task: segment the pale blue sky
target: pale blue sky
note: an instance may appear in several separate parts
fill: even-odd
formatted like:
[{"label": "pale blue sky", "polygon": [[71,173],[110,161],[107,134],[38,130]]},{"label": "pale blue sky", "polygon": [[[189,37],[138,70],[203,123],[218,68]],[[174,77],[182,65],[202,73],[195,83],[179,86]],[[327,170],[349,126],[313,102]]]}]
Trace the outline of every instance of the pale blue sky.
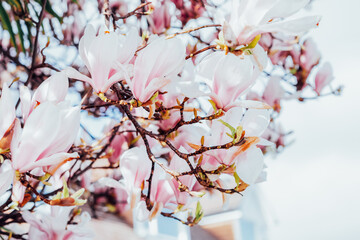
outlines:
[{"label": "pale blue sky", "polygon": [[359,73],[360,65],[360,48],[359,44],[360,30],[360,0],[316,0],[313,5],[312,12],[317,13],[323,16],[320,27],[311,33],[323,55],[323,60],[330,61],[333,66],[335,77],[334,86],[344,85],[344,91],[341,97],[327,97],[322,99],[301,104],[297,102],[289,102],[284,105],[282,121],[288,130],[295,130],[295,143],[287,149],[274,160],[269,161],[268,181],[260,185],[268,198],[274,220],[270,228],[270,240],[316,240],[320,239],[333,240],[343,239],[350,240],[360,240],[360,179],[359,175],[360,167],[360,120],[360,77]]}]

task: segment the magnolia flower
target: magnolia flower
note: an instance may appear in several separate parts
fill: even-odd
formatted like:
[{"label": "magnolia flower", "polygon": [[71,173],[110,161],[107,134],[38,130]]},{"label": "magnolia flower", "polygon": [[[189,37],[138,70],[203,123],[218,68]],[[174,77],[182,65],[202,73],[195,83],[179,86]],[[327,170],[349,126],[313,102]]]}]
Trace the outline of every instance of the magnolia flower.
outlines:
[{"label": "magnolia flower", "polygon": [[48,167],[60,164],[68,159],[75,158],[79,155],[76,153],[67,153],[67,152],[73,143],[77,135],[80,123],[80,109],[77,107],[68,107],[65,103],[56,105],[50,102],[46,102],[41,104],[31,113],[26,122],[23,129],[20,128],[20,123],[17,121],[15,132],[11,145],[12,159],[12,164],[13,168],[21,173],[32,170],[38,167]]},{"label": "magnolia flower", "polygon": [[280,83],[280,77],[276,76],[272,76],[269,80],[265,89],[263,93],[263,97],[262,97],[265,102],[276,110],[279,111],[280,111],[280,100],[284,97],[285,93],[285,91],[282,87]]},{"label": "magnolia flower", "polygon": [[[182,205],[186,208],[188,204],[190,204],[191,197],[189,193],[187,192],[181,192],[179,189],[179,184],[177,180],[172,178],[170,183],[172,188],[175,195],[176,203]],[[176,155],[171,159],[171,161],[169,166],[169,170],[170,169],[177,172],[185,172],[190,171],[190,168],[184,159],[182,159]],[[180,176],[179,179],[183,185],[187,186],[190,191],[192,190],[194,186],[197,181],[194,175],[185,175],[184,176]],[[186,151],[182,146],[180,149],[181,152],[186,152]]]},{"label": "magnolia flower", "polygon": [[[165,206],[174,197],[174,193],[169,181],[166,177],[165,173],[161,168],[157,166],[155,169],[152,180],[152,184],[150,196],[150,201],[155,204],[161,204],[161,208]],[[156,206],[153,207],[156,208]]]},{"label": "magnolia flower", "polygon": [[334,78],[332,68],[330,64],[330,63],[327,62],[323,64],[323,65],[319,70],[315,78],[315,90],[319,96],[324,87],[326,87]]},{"label": "magnolia flower", "polygon": [[149,23],[151,32],[155,34],[159,34],[164,32],[166,29],[170,28],[171,20],[171,16],[169,10],[169,3],[165,1],[166,2],[161,3],[161,5],[156,7],[155,8],[151,15],[147,18]]},{"label": "magnolia flower", "polygon": [[284,130],[281,124],[272,124],[274,125],[270,128],[269,128],[263,133],[262,138],[266,139],[271,142],[275,144],[276,149],[278,149],[280,147],[284,147],[285,145],[285,137],[287,134]]},{"label": "magnolia flower", "polygon": [[21,203],[23,200],[26,187],[21,184],[15,176],[15,172],[22,173],[34,170],[39,170],[53,174],[62,164],[71,159],[79,157],[77,153],[67,153],[74,141],[77,135],[80,123],[80,109],[77,107],[68,107],[66,103],[62,103],[55,105],[50,102],[45,102],[34,109],[28,118],[22,130],[19,120],[15,120],[14,133],[10,148],[12,154],[12,158],[10,170],[6,170],[6,175],[2,177],[6,179],[4,186],[0,186],[0,192],[7,188],[13,180],[12,200]]},{"label": "magnolia flower", "polygon": [[78,240],[93,239],[93,234],[91,230],[87,225],[90,220],[90,215],[86,212],[82,213],[80,217],[80,222],[76,224],[68,224],[70,217],[70,213],[73,207],[63,207],[51,206],[51,214],[42,214],[32,213],[28,211],[23,211],[22,216],[27,223],[30,224],[29,239],[64,240]]},{"label": "magnolia flower", "polygon": [[140,147],[135,147],[128,150],[124,152],[120,158],[120,170],[124,178],[125,182],[129,189],[140,189],[145,184],[144,181],[148,179],[150,175],[151,167],[151,161],[148,156],[144,145]]},{"label": "magnolia flower", "polygon": [[174,192],[169,180],[165,178],[165,173],[160,167],[156,166],[154,172],[151,183],[151,187],[150,200],[152,207],[151,211],[148,210],[144,201],[141,201],[137,204],[136,211],[137,218],[141,221],[148,219],[150,220],[157,216],[161,211],[165,207],[169,204],[174,197]]},{"label": "magnolia flower", "polygon": [[196,74],[194,65],[192,61],[186,61],[183,69],[181,73],[181,77],[177,76],[167,85],[161,89],[162,92],[166,92],[166,94],[162,94],[158,96],[158,99],[161,100],[161,104],[165,107],[171,107],[177,105],[177,100],[182,102],[185,97],[190,98],[197,98],[206,94],[200,90],[200,84],[195,81]]},{"label": "magnolia flower", "polygon": [[232,54],[225,54],[222,52],[216,52],[207,56],[199,65],[198,71],[200,75],[212,81],[212,90],[210,97],[217,107],[226,111],[235,106],[242,103],[237,102],[238,98],[244,95],[254,83],[260,72],[253,64],[249,56],[246,56],[242,59]]},{"label": "magnolia flower", "polygon": [[95,29],[90,24],[86,27],[84,35],[81,39],[79,45],[79,53],[91,75],[91,79],[72,68],[67,68],[66,71],[68,77],[78,79],[88,83],[92,86],[97,93],[104,93],[115,83],[124,79],[129,79],[130,72],[128,68],[128,64],[133,57],[136,50],[141,40],[136,29],[132,28],[129,32],[126,37],[110,31],[102,29],[101,28],[97,36]]},{"label": "magnolia flower", "polygon": [[[207,146],[222,145],[233,141],[236,136],[232,137],[231,134],[235,129],[240,127],[242,130],[240,134],[244,134],[246,140],[242,145],[232,147],[228,149],[218,149],[204,153],[204,158],[202,162],[202,167],[207,170],[212,170],[216,169],[221,165],[231,166],[233,164],[241,166],[236,168],[240,178],[248,184],[254,183],[253,180],[257,178],[263,169],[263,162],[262,153],[260,157],[256,144],[264,145],[268,145],[268,142],[260,137],[267,128],[270,121],[270,114],[268,110],[250,109],[243,113],[243,109],[239,107],[235,107],[227,111],[224,116],[217,121],[213,121],[211,127],[211,137],[205,137],[205,145]],[[246,182],[243,178],[243,176],[250,181]],[[245,176],[243,173],[249,174]]]},{"label": "magnolia flower", "polygon": [[241,178],[242,182],[243,180],[246,184],[250,185],[254,184],[260,176],[263,170],[264,166],[264,161],[263,154],[260,148],[259,148],[255,146],[251,146],[248,150],[241,154],[237,156],[235,167],[236,165],[236,171],[237,175]]},{"label": "magnolia flower", "polygon": [[9,148],[13,132],[13,125],[16,117],[15,112],[15,104],[12,98],[10,91],[6,82],[3,86],[0,101],[0,151]]},{"label": "magnolia flower", "polygon": [[[181,77],[177,77],[171,82],[167,85],[161,89],[161,92],[165,92],[165,94],[160,94],[157,99],[158,101],[159,99],[163,107],[168,108],[178,105],[178,101],[182,102],[186,97],[190,99],[198,98],[198,97],[206,95],[203,91],[200,90],[200,85],[198,82],[194,81],[195,77],[195,67],[192,61],[186,61],[183,71],[181,73]],[[163,120],[158,122],[158,126],[163,130],[167,130],[175,126],[180,119],[180,115],[179,110],[176,109],[168,111],[168,116],[163,116]],[[189,114],[190,120],[193,116],[193,108],[197,108],[195,104],[192,109],[191,103],[191,99],[187,101],[187,108],[191,112],[185,111],[183,114],[186,120]]]},{"label": "magnolia flower", "polygon": [[232,0],[232,9],[229,21],[224,23],[224,37],[228,46],[235,47],[241,45],[248,44],[253,41],[255,37],[262,33],[275,32],[282,32],[289,35],[298,35],[309,30],[317,26],[320,20],[320,16],[311,16],[294,19],[286,19],[290,16],[297,12],[309,3],[310,0]]},{"label": "magnolia flower", "polygon": [[[297,41],[296,37],[292,36],[289,36],[281,33],[273,34],[266,33],[261,35],[261,40],[260,38],[259,45],[269,54],[267,54],[273,64],[283,66],[287,63],[286,60],[289,55],[296,56],[294,55],[299,56],[298,49],[296,49],[298,41]],[[290,67],[294,67],[293,65]],[[288,68],[287,66],[284,67]]]},{"label": "magnolia flower", "polygon": [[312,39],[308,39],[304,42],[303,46],[301,50],[300,61],[299,63],[303,70],[304,70],[309,73],[313,67],[319,63],[321,56],[321,55],[315,43]]},{"label": "magnolia flower", "polygon": [[181,70],[185,62],[185,47],[181,40],[174,38],[167,40],[165,38],[159,37],[150,42],[149,45],[139,52],[134,64],[134,77],[128,83],[136,99],[144,103],[148,101],[153,95],[157,91],[172,81],[172,80]]},{"label": "magnolia flower", "polygon": [[[109,147],[107,151],[109,155],[108,159],[111,164],[115,164],[119,162],[120,157],[124,151],[128,149],[131,141],[134,137],[132,132],[129,131],[134,129],[133,125],[129,122],[123,124],[119,127],[118,131],[123,133],[119,134],[115,135],[115,136],[111,142]],[[116,123],[117,122],[113,121],[104,129],[103,133],[106,134],[112,130]],[[109,140],[110,136],[106,138],[103,140],[108,141]]]},{"label": "magnolia flower", "polygon": [[179,149],[179,148],[184,147],[186,151],[190,151],[193,149],[188,145],[189,141],[191,143],[200,144],[200,143],[199,139],[203,136],[207,136],[209,135],[209,131],[201,124],[192,124],[190,125],[185,125],[180,128],[177,132],[175,137],[171,141],[171,142],[175,147]]},{"label": "magnolia flower", "polygon": [[21,108],[23,116],[24,122],[34,109],[40,104],[46,102],[51,102],[56,104],[64,101],[68,91],[69,84],[67,76],[64,72],[57,72],[47,79],[37,88],[32,97],[31,98],[31,93],[29,89],[25,86],[20,86],[20,92]]}]

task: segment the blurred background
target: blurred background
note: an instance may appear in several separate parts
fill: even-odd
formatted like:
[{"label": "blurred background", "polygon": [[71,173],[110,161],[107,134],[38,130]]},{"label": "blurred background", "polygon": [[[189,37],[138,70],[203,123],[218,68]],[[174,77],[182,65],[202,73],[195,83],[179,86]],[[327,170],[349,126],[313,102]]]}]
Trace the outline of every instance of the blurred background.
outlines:
[{"label": "blurred background", "polygon": [[287,130],[294,130],[295,142],[286,149],[274,159],[268,159],[268,180],[260,185],[265,197],[265,208],[268,212],[269,219],[268,234],[270,240],[337,239],[355,240],[360,238],[360,152],[360,125],[360,77],[358,73],[360,66],[360,47],[359,43],[360,31],[360,0],[317,0],[313,2],[311,12],[322,15],[322,20],[319,27],[310,34],[316,42],[324,60],[332,64],[335,77],[334,85],[344,85],[342,97],[331,96],[300,104],[296,102],[284,102],[281,122],[286,123]]}]

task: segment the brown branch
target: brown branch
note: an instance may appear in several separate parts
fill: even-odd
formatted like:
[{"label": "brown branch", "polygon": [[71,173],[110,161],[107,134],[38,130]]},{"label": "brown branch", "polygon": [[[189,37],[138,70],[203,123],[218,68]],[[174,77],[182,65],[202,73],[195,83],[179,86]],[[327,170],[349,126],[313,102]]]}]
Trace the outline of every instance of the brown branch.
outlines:
[{"label": "brown branch", "polygon": [[210,49],[217,49],[217,45],[211,45],[207,47],[206,47],[195,52],[190,54],[185,58],[186,60],[195,56]]},{"label": "brown branch", "polygon": [[45,11],[45,6],[47,2],[47,0],[43,0],[42,7],[38,20],[36,24],[36,33],[33,46],[32,60],[30,70],[27,81],[26,81],[25,85],[29,84],[31,82],[34,71],[35,61],[36,63],[37,50],[38,40],[39,36],[40,28]]},{"label": "brown branch", "polygon": [[210,25],[206,25],[199,27],[187,30],[173,34],[166,37],[166,39],[170,39],[173,38],[178,35],[183,34],[189,33],[195,31],[206,28],[213,27],[220,27],[223,25],[217,24],[214,24]]},{"label": "brown branch", "polygon": [[137,10],[144,9],[144,7],[150,4],[151,4],[151,2],[147,2],[145,3],[144,3],[140,5],[132,11],[123,16],[114,16],[114,15],[112,16],[115,21],[122,19],[125,19],[130,17],[134,15],[149,15],[145,12],[136,12],[139,11]]}]

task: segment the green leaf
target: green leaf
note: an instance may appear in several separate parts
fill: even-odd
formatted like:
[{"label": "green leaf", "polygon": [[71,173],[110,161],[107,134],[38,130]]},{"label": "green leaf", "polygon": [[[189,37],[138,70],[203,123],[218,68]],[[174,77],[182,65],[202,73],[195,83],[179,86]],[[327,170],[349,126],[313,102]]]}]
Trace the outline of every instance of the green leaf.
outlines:
[{"label": "green leaf", "polygon": [[[63,21],[62,17],[59,16],[53,9],[49,0],[47,0],[47,1],[45,5],[45,9],[49,14],[58,19],[61,24]],[[36,0],[36,2],[37,2],[42,6],[44,0]]]},{"label": "green leaf", "polygon": [[220,122],[228,128],[230,129],[232,137],[234,137],[236,132],[236,129],[229,124],[224,121],[220,119],[219,120]]},{"label": "green leaf", "polygon": [[212,100],[208,100],[216,113],[217,110],[216,103]]},{"label": "green leaf", "polygon": [[7,13],[3,7],[1,3],[0,4],[0,19],[5,30],[6,29],[7,29],[10,35],[10,38],[12,43],[16,49],[16,51],[18,51],[15,35],[13,31],[9,17]]},{"label": "green leaf", "polygon": [[233,176],[234,176],[236,184],[237,184],[237,187],[240,183],[240,178],[237,173],[238,172],[234,172]]},{"label": "green leaf", "polygon": [[51,5],[49,1],[50,0],[47,0],[45,7],[46,11],[54,17],[58,19],[61,24],[63,21],[62,17],[61,17],[53,10]]},{"label": "green leaf", "polygon": [[199,214],[202,209],[202,207],[200,203],[200,201],[198,201],[197,204],[196,208],[195,215],[196,216]]},{"label": "green leaf", "polygon": [[200,201],[198,201],[195,213],[195,217],[194,222],[196,225],[201,220],[204,214],[203,210],[202,209],[202,205],[201,207]]},{"label": "green leaf", "polygon": [[260,34],[256,36],[253,40],[247,47],[251,49],[255,48],[261,37],[261,34]]},{"label": "green leaf", "polygon": [[19,20],[16,20],[17,27],[18,29],[18,33],[21,45],[22,50],[25,55],[26,51],[24,43],[24,33],[22,29],[21,24]]}]

